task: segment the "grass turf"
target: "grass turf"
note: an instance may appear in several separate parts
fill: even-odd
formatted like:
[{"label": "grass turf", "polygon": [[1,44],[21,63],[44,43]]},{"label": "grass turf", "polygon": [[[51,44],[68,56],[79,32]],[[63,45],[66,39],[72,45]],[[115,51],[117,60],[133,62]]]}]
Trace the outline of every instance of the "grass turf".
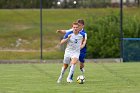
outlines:
[{"label": "grass turf", "polygon": [[139,67],[140,63],[130,62],[132,63],[86,63],[85,70],[86,68],[85,78],[86,76],[86,81],[84,84],[80,84],[76,83],[76,77],[81,74],[80,73],[79,67],[77,63],[76,69],[74,76],[74,82],[70,84],[66,82],[66,78],[68,73],[68,69],[66,72],[63,79],[62,83],[58,84],[56,83],[58,76],[59,76],[62,64],[58,63],[52,64],[54,63],[42,64],[1,64],[0,67],[0,93],[139,93],[140,89],[140,77],[140,69]]}]

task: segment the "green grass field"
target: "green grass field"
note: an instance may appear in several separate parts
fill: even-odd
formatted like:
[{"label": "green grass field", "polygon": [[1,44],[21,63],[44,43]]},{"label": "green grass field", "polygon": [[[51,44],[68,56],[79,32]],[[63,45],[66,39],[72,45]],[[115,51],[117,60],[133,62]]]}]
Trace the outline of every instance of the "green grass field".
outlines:
[{"label": "green grass field", "polygon": [[80,73],[78,64],[77,64],[75,73],[74,78],[74,82],[72,83],[66,83],[66,78],[68,73],[68,69],[66,72],[63,80],[61,84],[57,84],[56,81],[59,75],[62,64],[61,63],[35,64],[1,64],[0,67],[0,93],[139,93],[140,91],[140,69],[139,67],[140,63],[130,62],[132,63],[94,63],[90,62],[92,63],[86,63],[86,68],[85,66],[86,71],[85,75],[86,79],[86,81],[84,84],[80,84],[76,83],[76,77],[81,74]]}]

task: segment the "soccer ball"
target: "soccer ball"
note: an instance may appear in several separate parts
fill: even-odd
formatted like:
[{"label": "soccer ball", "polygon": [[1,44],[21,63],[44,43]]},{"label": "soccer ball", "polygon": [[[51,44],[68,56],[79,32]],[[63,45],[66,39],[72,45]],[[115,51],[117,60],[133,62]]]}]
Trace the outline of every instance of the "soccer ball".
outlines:
[{"label": "soccer ball", "polygon": [[85,77],[82,75],[81,75],[77,77],[77,83],[82,84],[85,82]]}]

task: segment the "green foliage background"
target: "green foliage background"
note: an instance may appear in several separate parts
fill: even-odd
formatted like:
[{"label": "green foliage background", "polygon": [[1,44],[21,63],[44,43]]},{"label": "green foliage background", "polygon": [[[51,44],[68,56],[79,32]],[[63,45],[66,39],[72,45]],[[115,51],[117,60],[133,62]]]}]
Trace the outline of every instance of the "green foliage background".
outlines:
[{"label": "green foliage background", "polygon": [[[95,16],[90,17],[87,21],[87,25],[86,28],[88,36],[88,44],[87,42],[88,48],[87,57],[90,58],[105,58],[120,57],[120,24],[120,16],[119,12],[115,12],[111,11],[113,12],[109,14],[101,17]],[[139,38],[140,36],[140,21],[139,16],[135,15],[131,16],[129,15],[125,15],[123,18],[123,37],[126,38]]]}]

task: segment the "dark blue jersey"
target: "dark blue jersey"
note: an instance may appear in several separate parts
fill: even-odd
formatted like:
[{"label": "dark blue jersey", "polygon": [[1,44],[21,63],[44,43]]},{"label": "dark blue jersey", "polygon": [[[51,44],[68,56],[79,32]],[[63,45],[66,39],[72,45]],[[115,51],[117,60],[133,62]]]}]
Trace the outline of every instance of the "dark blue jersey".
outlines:
[{"label": "dark blue jersey", "polygon": [[[80,53],[86,53],[87,48],[86,44],[80,51]],[[85,37],[87,40],[87,34],[83,28],[80,32],[81,32],[85,33]]]}]

